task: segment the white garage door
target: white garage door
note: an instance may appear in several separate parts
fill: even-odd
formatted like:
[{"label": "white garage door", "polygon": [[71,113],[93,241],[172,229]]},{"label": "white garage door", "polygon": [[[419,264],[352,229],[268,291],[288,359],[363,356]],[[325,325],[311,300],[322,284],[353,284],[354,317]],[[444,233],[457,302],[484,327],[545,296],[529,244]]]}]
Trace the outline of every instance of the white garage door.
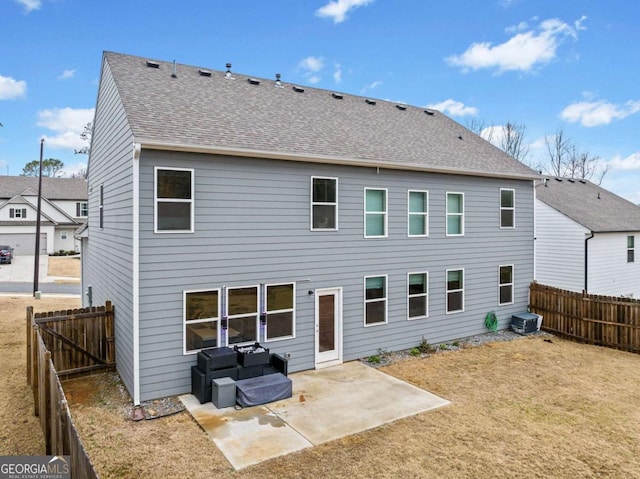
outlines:
[{"label": "white garage door", "polygon": [[[35,255],[35,233],[17,233],[13,234],[3,233],[0,236],[0,245],[8,245],[14,247],[14,255]],[[40,238],[40,254],[47,255],[47,237],[46,233],[41,233]]]}]

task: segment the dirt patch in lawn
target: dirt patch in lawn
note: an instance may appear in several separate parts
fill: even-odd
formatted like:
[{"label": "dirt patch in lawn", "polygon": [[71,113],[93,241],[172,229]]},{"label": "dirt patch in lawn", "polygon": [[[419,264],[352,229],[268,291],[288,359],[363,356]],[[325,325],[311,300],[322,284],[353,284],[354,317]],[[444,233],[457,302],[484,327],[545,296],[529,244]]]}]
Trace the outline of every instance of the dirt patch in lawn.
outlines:
[{"label": "dirt patch in lawn", "polygon": [[75,282],[79,281],[81,270],[81,261],[79,256],[74,257],[50,256],[48,259],[48,276],[69,278],[65,281]]},{"label": "dirt patch in lawn", "polygon": [[[640,477],[640,355],[567,342],[556,338],[536,336],[431,354],[425,357],[399,360],[379,369],[452,401],[449,406],[263,463],[235,473],[221,453],[186,411],[154,420],[130,421],[131,401],[116,374],[110,373],[64,382],[73,417],[100,478],[151,478],[155,477],[228,478],[365,478],[558,477],[563,478]],[[39,446],[25,441],[28,434],[41,437],[29,403],[29,394],[24,381],[24,362],[17,358],[11,367],[2,363],[3,376],[12,371],[15,376],[1,400],[14,405],[11,413],[3,407],[0,454],[34,453]],[[24,330],[18,326],[12,328],[16,350],[23,354]],[[7,441],[14,442],[17,429],[24,431],[7,453]],[[23,307],[16,310],[19,325],[24,323]],[[3,332],[13,322],[2,321]]]}]

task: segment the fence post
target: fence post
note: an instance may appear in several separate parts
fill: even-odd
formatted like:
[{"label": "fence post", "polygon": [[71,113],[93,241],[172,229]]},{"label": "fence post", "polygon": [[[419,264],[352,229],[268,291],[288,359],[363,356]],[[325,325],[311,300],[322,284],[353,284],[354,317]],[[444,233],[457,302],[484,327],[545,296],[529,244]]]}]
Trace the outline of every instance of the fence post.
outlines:
[{"label": "fence post", "polygon": [[37,418],[40,414],[39,401],[40,379],[39,377],[40,371],[40,357],[39,353],[40,349],[40,344],[38,340],[38,328],[37,324],[32,324],[31,331],[31,342],[32,346],[31,351],[31,364],[32,386],[34,409],[34,414]]},{"label": "fence post", "polygon": [[26,314],[26,346],[27,360],[26,364],[27,384],[30,385],[32,384],[31,368],[31,354],[32,342],[31,327],[33,319],[33,306],[27,306]]},{"label": "fence post", "polygon": [[52,412],[54,412],[51,402],[51,355],[50,351],[45,350],[44,355],[44,392],[43,396],[45,404],[44,405],[44,412],[45,422],[44,420],[45,431],[46,455],[52,455],[52,429],[51,424]]}]

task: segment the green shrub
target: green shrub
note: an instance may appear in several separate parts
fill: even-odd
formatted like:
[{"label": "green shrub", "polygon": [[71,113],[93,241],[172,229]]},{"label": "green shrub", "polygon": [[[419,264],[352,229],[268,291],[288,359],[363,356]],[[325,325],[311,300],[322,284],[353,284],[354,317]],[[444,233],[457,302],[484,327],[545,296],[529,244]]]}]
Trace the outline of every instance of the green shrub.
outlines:
[{"label": "green shrub", "polygon": [[410,355],[416,357],[414,356],[419,356],[421,353],[419,348],[417,347],[413,347],[409,352]]},{"label": "green shrub", "polygon": [[381,357],[378,355],[373,355],[368,358],[368,362],[374,364],[379,364],[381,361]]}]

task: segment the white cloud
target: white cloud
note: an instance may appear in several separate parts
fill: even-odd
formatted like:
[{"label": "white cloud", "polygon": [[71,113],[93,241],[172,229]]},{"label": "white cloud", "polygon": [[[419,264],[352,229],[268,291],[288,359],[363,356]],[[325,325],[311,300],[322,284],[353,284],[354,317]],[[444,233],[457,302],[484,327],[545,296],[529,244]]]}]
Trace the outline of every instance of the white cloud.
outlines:
[{"label": "white cloud", "polygon": [[382,85],[384,83],[381,81],[373,81],[373,82],[361,89],[361,94],[365,94],[366,92],[374,89]]},{"label": "white cloud", "polygon": [[472,70],[487,69],[495,69],[498,74],[508,71],[532,71],[536,66],[551,62],[556,56],[558,46],[567,38],[577,39],[577,31],[586,29],[582,24],[587,17],[583,17],[572,26],[558,19],[550,19],[542,21],[536,29],[532,29],[518,33],[505,42],[497,45],[487,42],[473,43],[463,54],[449,56],[445,60],[449,65],[460,68],[465,72]]},{"label": "white cloud", "polygon": [[70,164],[65,163],[64,172],[64,177],[73,177],[73,176],[77,177],[81,175],[86,173],[87,167],[87,161],[81,162]]},{"label": "white cloud", "polygon": [[65,149],[80,149],[87,144],[80,138],[85,126],[88,122],[93,121],[94,113],[94,109],[55,108],[46,110],[39,111],[37,125],[48,129],[56,134],[50,136],[44,135],[46,145],[54,148]]},{"label": "white cloud", "polygon": [[41,0],[16,0],[19,4],[23,5],[26,11],[26,13],[28,13],[34,10],[38,10],[41,6],[42,3]]},{"label": "white cloud", "polygon": [[618,156],[613,157],[609,163],[609,164],[613,169],[629,171],[632,170],[640,170],[640,151],[632,154],[625,158]]},{"label": "white cloud", "polygon": [[58,77],[58,79],[64,80],[65,79],[69,79],[74,77],[76,70],[74,69],[66,69],[68,70],[64,70]]},{"label": "white cloud", "polygon": [[334,68],[335,68],[333,76],[336,83],[340,83],[342,80],[342,72],[341,65],[336,63],[335,65],[334,63]]},{"label": "white cloud", "polygon": [[640,111],[640,101],[628,101],[621,105],[614,104],[602,100],[598,101],[586,101],[573,103],[562,110],[560,114],[561,118],[571,123],[579,122],[586,127],[591,127],[610,123],[614,120],[622,119]]},{"label": "white cloud", "polygon": [[373,0],[333,0],[317,10],[316,10],[315,14],[320,17],[327,18],[331,18],[335,24],[343,22],[347,19],[347,13],[351,10],[358,7],[365,6],[373,2]]},{"label": "white cloud", "polygon": [[449,114],[453,116],[460,116],[477,115],[478,109],[474,107],[465,106],[462,102],[456,101],[450,98],[439,103],[427,105],[426,107],[438,110]]},{"label": "white cloud", "polygon": [[308,56],[299,62],[298,66],[303,72],[306,78],[306,81],[312,84],[318,84],[321,80],[321,76],[317,74],[324,69],[325,65],[323,57]]},{"label": "white cloud", "polygon": [[308,83],[312,84],[316,84],[320,82],[321,81],[321,77],[316,75],[310,75],[312,76],[308,76],[307,79]]},{"label": "white cloud", "polygon": [[27,89],[27,85],[25,81],[18,81],[10,77],[5,77],[0,74],[0,100],[12,99],[19,98],[25,95]]}]

